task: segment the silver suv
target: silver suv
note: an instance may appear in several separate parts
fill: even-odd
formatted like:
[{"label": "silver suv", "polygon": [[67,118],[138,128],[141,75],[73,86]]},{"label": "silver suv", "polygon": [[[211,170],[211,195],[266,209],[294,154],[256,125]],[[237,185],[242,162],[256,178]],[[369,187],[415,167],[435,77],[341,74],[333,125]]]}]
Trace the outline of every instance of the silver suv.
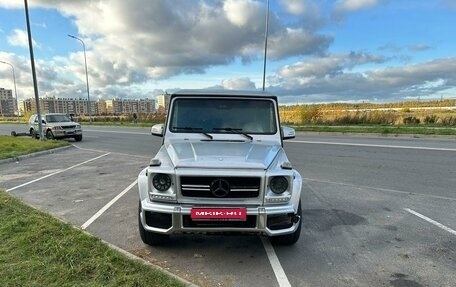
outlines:
[{"label": "silver suv", "polygon": [[282,146],[284,139],[294,138],[294,130],[286,128],[286,136],[280,125],[277,98],[269,94],[258,92],[188,90],[171,94],[170,107],[166,123],[154,126],[151,130],[152,134],[163,137],[163,145],[147,167],[138,175],[139,199],[138,219],[140,236],[144,243],[151,245],[163,243],[169,235],[181,233],[254,233],[269,236],[272,241],[283,244],[293,244],[299,239],[301,228],[301,205],[300,201],[302,181],[301,175],[293,169]]},{"label": "silver suv", "polygon": [[[68,115],[60,113],[50,113],[41,115],[42,119],[42,125],[43,133],[47,139],[70,138],[74,138],[75,141],[82,141],[82,129],[80,124],[72,121]],[[29,131],[32,136],[39,138],[38,116],[35,114],[30,117],[29,122]]]}]

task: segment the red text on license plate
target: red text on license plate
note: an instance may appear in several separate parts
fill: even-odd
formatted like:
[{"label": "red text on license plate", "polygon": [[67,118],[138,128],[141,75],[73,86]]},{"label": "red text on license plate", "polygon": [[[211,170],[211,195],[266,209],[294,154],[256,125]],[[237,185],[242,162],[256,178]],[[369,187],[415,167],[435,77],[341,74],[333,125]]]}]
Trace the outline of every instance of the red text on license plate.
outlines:
[{"label": "red text on license plate", "polygon": [[191,208],[191,216],[192,220],[232,220],[245,221],[247,216],[246,208]]}]

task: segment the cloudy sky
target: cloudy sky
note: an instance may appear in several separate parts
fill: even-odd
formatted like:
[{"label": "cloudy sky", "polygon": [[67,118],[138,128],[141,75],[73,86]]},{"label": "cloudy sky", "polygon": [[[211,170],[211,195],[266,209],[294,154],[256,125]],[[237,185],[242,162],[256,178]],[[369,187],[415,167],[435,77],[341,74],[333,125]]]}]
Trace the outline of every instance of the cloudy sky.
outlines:
[{"label": "cloudy sky", "polygon": [[[40,96],[71,97],[86,97],[86,84],[82,44],[66,35],[70,34],[82,38],[86,46],[91,98],[150,98],[165,91],[188,88],[262,89],[266,0],[72,0],[28,0]],[[376,101],[381,102],[433,98],[456,98],[456,0],[270,0],[270,11],[266,90],[279,96],[281,103],[298,103],[344,101]],[[23,0],[0,0],[0,61],[11,63],[15,69],[18,99],[29,98],[34,96]],[[11,67],[0,62],[0,87],[13,89]]]}]

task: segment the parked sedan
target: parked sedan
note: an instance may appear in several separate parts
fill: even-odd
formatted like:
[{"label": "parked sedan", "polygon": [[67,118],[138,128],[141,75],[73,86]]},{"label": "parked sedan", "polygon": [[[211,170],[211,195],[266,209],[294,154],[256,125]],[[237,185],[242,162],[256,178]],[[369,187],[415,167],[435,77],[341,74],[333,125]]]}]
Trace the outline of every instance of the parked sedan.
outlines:
[{"label": "parked sedan", "polygon": [[[42,127],[44,135],[47,139],[68,138],[73,138],[77,141],[82,141],[82,130],[80,124],[72,121],[66,114],[56,113],[52,113],[48,114],[42,114]],[[29,122],[29,131],[31,135],[37,138],[39,137],[38,117],[36,113],[30,117]]]}]

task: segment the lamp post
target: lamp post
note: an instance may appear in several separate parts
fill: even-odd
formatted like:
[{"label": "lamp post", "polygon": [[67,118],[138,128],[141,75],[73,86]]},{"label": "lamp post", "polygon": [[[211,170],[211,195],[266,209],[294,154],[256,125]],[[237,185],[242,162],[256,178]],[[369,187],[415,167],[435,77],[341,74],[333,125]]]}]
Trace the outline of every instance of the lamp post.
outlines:
[{"label": "lamp post", "polygon": [[24,5],[25,9],[26,21],[28,38],[30,57],[32,74],[34,89],[36,108],[38,120],[39,135],[40,141],[44,140],[43,133],[42,120],[39,102],[38,84],[37,83],[35,64],[34,57],[33,48],[33,44],[30,25],[30,19],[28,9],[28,4],[27,0],[24,0]]},{"label": "lamp post", "polygon": [[87,95],[87,100],[88,98],[87,106],[89,118],[90,123],[92,121],[91,116],[90,97],[89,88],[88,73],[87,66],[86,53],[85,44],[83,40],[75,36],[68,34],[68,36],[77,40],[81,42],[83,47],[84,54],[85,68],[86,77]]},{"label": "lamp post", "polygon": [[0,61],[0,63],[6,64],[10,66],[12,69],[13,79],[14,85],[14,89],[16,101],[17,115],[19,115],[19,110],[17,94],[16,89],[16,85],[15,70],[13,65],[9,63],[4,61]]},{"label": "lamp post", "polygon": [[268,34],[269,28],[269,0],[267,2],[266,25],[265,32],[264,55],[264,59],[263,72],[263,79],[262,90],[265,91],[265,83],[266,71],[267,53]]}]

